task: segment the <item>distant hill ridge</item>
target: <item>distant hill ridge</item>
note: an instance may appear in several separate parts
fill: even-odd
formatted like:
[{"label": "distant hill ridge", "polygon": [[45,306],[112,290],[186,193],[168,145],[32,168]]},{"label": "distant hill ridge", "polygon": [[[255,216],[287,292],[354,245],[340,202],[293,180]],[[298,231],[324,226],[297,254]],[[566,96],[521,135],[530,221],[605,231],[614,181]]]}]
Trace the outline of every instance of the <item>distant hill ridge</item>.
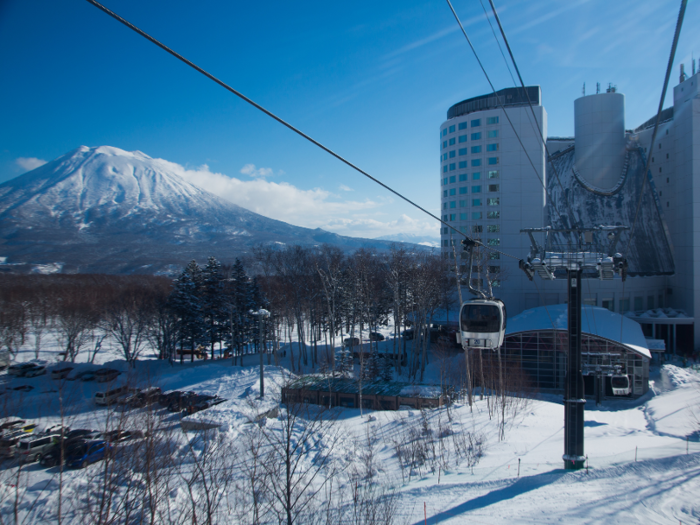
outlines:
[{"label": "distant hill ridge", "polygon": [[0,263],[0,271],[14,271],[114,273],[168,273],[177,271],[191,259],[202,260],[211,254],[226,263],[260,243],[314,245],[329,243],[350,251],[364,246],[386,251],[392,242],[346,237],[322,230],[298,227],[254,213],[191,184],[172,171],[172,163],[151,157],[139,151],[129,152],[114,147],[104,146],[92,148],[82,146],[73,151],[21,176],[0,185]]}]

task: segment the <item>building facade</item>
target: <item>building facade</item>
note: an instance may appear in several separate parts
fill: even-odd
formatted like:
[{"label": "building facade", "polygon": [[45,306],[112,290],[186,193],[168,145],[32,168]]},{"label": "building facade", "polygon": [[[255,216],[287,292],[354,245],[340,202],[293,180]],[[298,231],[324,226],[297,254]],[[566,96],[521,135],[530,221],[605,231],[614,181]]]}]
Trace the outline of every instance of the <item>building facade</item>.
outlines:
[{"label": "building facade", "polygon": [[[495,94],[471,98],[454,105],[448,110],[448,119],[440,126],[440,178],[442,218],[459,231],[480,240],[487,245],[507,253],[526,253],[529,246],[528,238],[520,233],[521,228],[530,226],[535,227],[542,224],[545,201],[543,185],[539,180],[545,178],[545,150],[542,137],[546,136],[547,116],[541,101],[540,86],[527,87],[527,95],[520,89],[511,88],[502,90]],[[503,299],[517,313],[525,308],[525,294],[532,286],[518,267],[518,261],[493,252],[481,253],[473,277],[476,285],[483,284],[488,270],[494,285],[494,294]],[[441,230],[441,244],[444,257],[457,259],[463,273],[467,271],[460,242],[462,238],[444,225]],[[528,95],[533,107],[532,112],[528,103]]]},{"label": "building facade", "polygon": [[[662,307],[684,312],[682,326],[673,324],[645,334],[665,339],[667,349],[687,353],[700,348],[700,330],[694,330],[694,313],[700,313],[700,88],[700,76],[693,66],[692,76],[682,79],[674,89],[674,106],[664,110],[653,151],[649,151],[656,116],[633,130],[625,129],[625,96],[611,89],[575,100],[575,137],[548,137],[546,149],[541,138],[547,134],[547,114],[542,104],[539,86],[526,88],[534,111],[535,119],[522,89],[508,88],[494,94],[465,100],[449,108],[447,120],[440,126],[440,185],[442,218],[460,231],[513,256],[524,258],[530,249],[529,239],[520,229],[547,226],[558,228],[573,224],[587,228],[604,224],[636,225],[617,247],[630,258],[632,272],[624,284],[619,278],[612,281],[585,280],[584,304],[638,317],[651,309],[663,316]],[[530,282],[518,267],[518,260],[488,253],[476,264],[473,285],[483,285],[486,270],[495,281],[494,295],[504,300],[510,317],[534,307],[565,303],[567,295],[564,280]],[[459,237],[442,226],[441,245],[444,258],[458,257],[462,272],[466,272]]]}]

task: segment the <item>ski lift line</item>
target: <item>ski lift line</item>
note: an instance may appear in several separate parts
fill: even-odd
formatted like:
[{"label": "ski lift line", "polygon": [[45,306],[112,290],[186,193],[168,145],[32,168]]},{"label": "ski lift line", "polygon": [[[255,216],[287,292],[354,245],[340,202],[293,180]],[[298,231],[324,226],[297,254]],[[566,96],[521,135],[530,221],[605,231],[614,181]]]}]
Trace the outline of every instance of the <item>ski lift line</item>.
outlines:
[{"label": "ski lift line", "polygon": [[[498,25],[505,44],[521,85],[526,96],[530,110],[533,116],[538,133],[546,152],[548,159],[550,155],[545,138],[543,136],[542,131],[535,115],[531,100],[528,93],[516,62],[501,22],[494,4],[493,0],[489,0],[494,16]],[[556,168],[552,162],[551,164],[557,181],[562,189],[562,195],[564,199],[566,208],[568,208],[568,200],[562,183]]]},{"label": "ski lift line", "polygon": [[[492,24],[485,7],[483,0],[480,0],[480,3],[484,12],[486,18],[492,31],[492,33],[497,44],[512,81],[513,81],[514,86],[518,86],[513,75],[510,67],[503,51],[501,44],[496,35],[495,30]],[[529,95],[528,98],[529,101]]]},{"label": "ski lift line", "polygon": [[470,238],[459,230],[393,189],[332,150],[298,129],[251,99],[200,67],[134,25],[101,4],[95,0],[85,0],[148,40],[227,90],[264,113],[297,134],[320,148],[356,171],[378,184],[398,197],[444,225],[463,237]]},{"label": "ski lift line", "polygon": [[625,258],[629,250],[635,231],[645,187],[650,174],[648,171],[649,157],[653,154],[653,150],[657,134],[664,102],[672,69],[678,42],[687,4],[687,0],[681,0],[681,4],[679,12],[670,54],[667,66],[662,92],[660,99],[649,152],[646,156],[643,173],[645,174],[642,181],[642,185],[635,213],[635,216],[625,252]]},{"label": "ski lift line", "polygon": [[[545,192],[549,197],[552,200],[550,195],[542,178],[539,174],[514,125],[512,122],[508,113],[497,95],[496,96],[496,101],[498,105],[503,112],[531,166],[534,172]],[[487,73],[473,45],[450,0],[446,0],[449,6],[478,63],[490,86],[494,94],[497,92]],[[555,208],[560,217],[560,221],[562,219],[559,211]]]}]

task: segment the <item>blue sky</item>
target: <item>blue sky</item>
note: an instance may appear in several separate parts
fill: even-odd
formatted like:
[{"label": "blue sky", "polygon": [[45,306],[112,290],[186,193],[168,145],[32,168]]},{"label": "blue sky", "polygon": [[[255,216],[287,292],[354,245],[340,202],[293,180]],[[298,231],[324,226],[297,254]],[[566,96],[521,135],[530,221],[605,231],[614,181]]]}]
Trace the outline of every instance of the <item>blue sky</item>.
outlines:
[{"label": "blue sky", "polygon": [[[170,56],[83,0],[0,0],[0,183],[82,145],[108,145],[142,152],[186,166],[193,181],[259,213],[300,225],[323,228],[343,234],[373,237],[398,232],[437,235],[439,225]],[[333,2],[195,2],[179,0],[105,0],[105,5],[426,208],[439,214],[439,127],[450,104],[491,91],[445,2],[412,0]],[[529,2],[502,0],[495,1],[526,84],[540,84],[550,135],[573,135],[573,105],[585,81],[588,93],[611,82],[626,96],[627,128],[637,126],[656,112],[680,1],[562,0]],[[454,0],[454,4],[497,89],[513,86],[479,0]],[[684,61],[689,72],[691,55],[700,56],[700,3],[690,0],[672,74],[671,87],[678,82],[678,64]]]}]

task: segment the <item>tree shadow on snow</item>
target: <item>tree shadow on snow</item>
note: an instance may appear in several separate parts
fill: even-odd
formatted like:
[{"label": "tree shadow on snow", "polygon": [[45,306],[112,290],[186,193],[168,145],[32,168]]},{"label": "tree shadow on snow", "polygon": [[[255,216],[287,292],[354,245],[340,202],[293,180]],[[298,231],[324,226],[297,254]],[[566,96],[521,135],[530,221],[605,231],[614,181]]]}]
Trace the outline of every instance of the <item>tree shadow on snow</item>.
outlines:
[{"label": "tree shadow on snow", "polygon": [[[526,476],[518,478],[506,486],[493,490],[486,494],[460,504],[450,509],[431,516],[429,521],[437,523],[478,509],[482,509],[491,505],[515,498],[523,494],[550,484],[557,481],[562,476],[571,471],[561,469],[551,471],[531,476]],[[422,525],[425,520],[420,520],[413,525]]]}]

